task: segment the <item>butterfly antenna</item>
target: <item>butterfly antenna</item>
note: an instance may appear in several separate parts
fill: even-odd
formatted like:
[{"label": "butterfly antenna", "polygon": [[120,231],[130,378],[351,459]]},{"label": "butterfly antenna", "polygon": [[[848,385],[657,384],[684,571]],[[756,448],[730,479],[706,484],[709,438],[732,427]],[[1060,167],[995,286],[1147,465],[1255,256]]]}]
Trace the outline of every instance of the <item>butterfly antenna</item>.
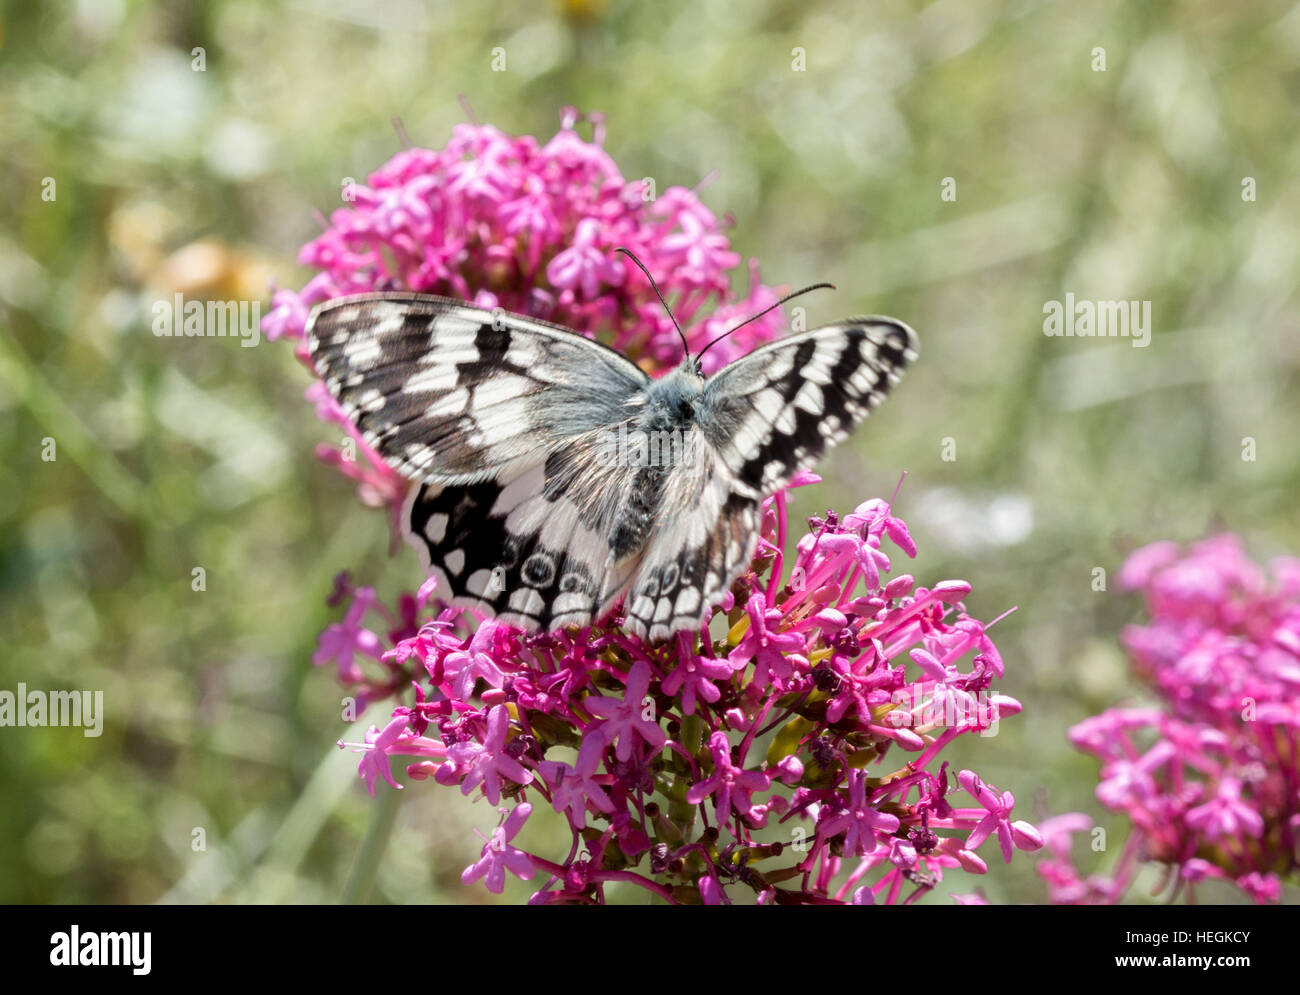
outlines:
[{"label": "butterfly antenna", "polygon": [[656,283],[646,267],[631,251],[623,247],[618,247],[615,251],[623,253],[629,257],[644,274],[660,300],[681,339],[684,348],[685,358],[690,358],[689,346],[686,337]]},{"label": "butterfly antenna", "polygon": [[808,286],[785,296],[762,311],[746,319],[709,342],[699,353],[696,357],[697,361],[713,346],[742,327],[760,318],[791,300],[809,292],[819,289],[836,289],[833,284],[824,282]]}]

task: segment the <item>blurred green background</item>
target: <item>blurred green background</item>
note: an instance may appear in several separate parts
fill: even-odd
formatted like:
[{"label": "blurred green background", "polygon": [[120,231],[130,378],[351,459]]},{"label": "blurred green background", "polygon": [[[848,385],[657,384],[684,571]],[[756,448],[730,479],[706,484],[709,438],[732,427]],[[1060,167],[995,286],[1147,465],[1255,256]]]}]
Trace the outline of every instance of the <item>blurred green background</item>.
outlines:
[{"label": "blurred green background", "polygon": [[[1094,568],[1113,572],[1136,544],[1237,529],[1258,557],[1300,552],[1297,285],[1300,238],[1300,9],[1287,4],[988,2],[802,4],[781,0],[676,3],[142,2],[8,3],[0,23],[0,433],[0,687],[103,689],[107,721],[98,740],[73,729],[0,729],[0,902],[495,901],[482,887],[459,884],[495,814],[429,782],[370,801],[336,739],[362,733],[343,724],[333,674],[310,667],[317,633],[336,615],[322,604],[339,569],[388,593],[415,586],[414,557],[388,558],[388,525],[312,454],[316,442],[338,442],[301,398],[309,379],[282,342],[243,349],[235,339],[159,339],[150,333],[150,305],[175,293],[268,299],[267,284],[302,285],[295,252],[339,202],[344,177],[361,178],[400,148],[394,116],[417,144],[443,145],[467,98],[479,118],[510,132],[552,136],[565,103],[608,115],[607,147],[626,176],[690,186],[717,170],[703,196],[771,284],[832,280],[840,289],[805,302],[812,325],[860,311],[895,314],[919,330],[923,356],[889,404],[821,467],[826,483],[801,495],[803,513],[893,493],[921,549],[917,579],[968,578],[970,612],[985,620],[1018,606],[993,632],[1008,666],[1000,688],[1026,704],[993,738],[964,741],[944,755],[1016,794],[1022,818],[1082,808],[1118,831],[1092,798],[1097,765],[1067,746],[1070,724],[1143,691],[1131,682],[1115,636],[1139,611],[1134,599],[1093,589]],[[1124,339],[1046,338],[1042,306],[1065,296],[1152,301],[1153,338],[1145,350]],[[952,875],[929,903],[978,886],[996,903],[1043,900],[1029,857],[1005,867],[988,847],[989,876]],[[354,864],[371,823],[392,817],[397,827],[368,893]],[[1108,854],[1080,856],[1082,867],[1104,869],[1118,852],[1118,833]],[[495,46],[506,49],[507,72],[490,70]],[[532,889],[515,881],[501,900],[518,901]],[[191,590],[193,567],[206,570],[206,591]]]}]

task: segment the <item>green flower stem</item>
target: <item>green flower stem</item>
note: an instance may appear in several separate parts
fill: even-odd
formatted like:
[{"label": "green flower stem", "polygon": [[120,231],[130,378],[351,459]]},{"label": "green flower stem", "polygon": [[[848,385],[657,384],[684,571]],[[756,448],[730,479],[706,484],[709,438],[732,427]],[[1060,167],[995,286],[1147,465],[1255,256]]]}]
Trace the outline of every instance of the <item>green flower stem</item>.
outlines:
[{"label": "green flower stem", "polygon": [[[689,839],[696,818],[697,807],[686,802],[685,797],[691,783],[689,774],[675,774],[671,790],[668,795],[669,805],[669,814],[672,820],[681,829],[682,839]],[[681,724],[680,743],[692,755],[696,754],[702,742],[703,725],[699,714],[683,716]]]},{"label": "green flower stem", "polygon": [[374,803],[370,824],[360,847],[340,900],[341,904],[363,904],[368,902],[384,854],[390,841],[404,793],[381,784],[379,796]]}]

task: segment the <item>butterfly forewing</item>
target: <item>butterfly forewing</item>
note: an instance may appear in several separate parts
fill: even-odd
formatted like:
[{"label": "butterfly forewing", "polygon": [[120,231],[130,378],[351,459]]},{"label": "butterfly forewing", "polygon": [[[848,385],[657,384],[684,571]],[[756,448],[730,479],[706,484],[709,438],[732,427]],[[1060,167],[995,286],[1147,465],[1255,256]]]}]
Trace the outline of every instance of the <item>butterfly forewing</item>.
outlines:
[{"label": "butterfly forewing", "polygon": [[906,366],[917,357],[919,346],[915,333],[907,326],[890,318],[862,317],[810,331],[763,347],[724,368],[707,382],[698,411],[699,424],[709,442],[741,483],[765,495],[784,487],[798,469],[810,467],[832,446],[843,440],[884,398]]},{"label": "butterfly forewing", "polygon": [[619,466],[596,458],[592,436],[630,417],[628,405],[650,379],[625,357],[570,330],[500,312],[489,312],[451,300],[421,295],[377,294],[332,300],[315,313],[307,331],[308,346],[329,390],[369,444],[394,470],[418,482],[408,495],[403,514],[404,532],[451,601],[481,609],[526,629],[588,624],[623,594],[639,556],[610,559],[607,538],[624,489]]},{"label": "butterfly forewing", "polygon": [[617,352],[558,326],[427,295],[378,293],[342,298],[321,305],[307,327],[307,344],[327,387],[370,445],[395,470],[409,479],[447,484],[465,484],[483,480],[523,455],[543,459],[549,448],[596,426],[619,420],[624,403],[649,381],[639,368]]}]

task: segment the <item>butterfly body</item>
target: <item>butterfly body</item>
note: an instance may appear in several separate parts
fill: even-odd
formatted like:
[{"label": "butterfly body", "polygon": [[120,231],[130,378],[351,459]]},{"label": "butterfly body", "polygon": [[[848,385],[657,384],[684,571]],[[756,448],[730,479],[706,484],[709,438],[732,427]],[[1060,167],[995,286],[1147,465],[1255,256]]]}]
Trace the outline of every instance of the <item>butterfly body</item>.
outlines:
[{"label": "butterfly body", "polygon": [[636,411],[625,429],[621,424],[616,441],[613,430],[606,430],[600,459],[626,465],[629,470],[627,490],[608,539],[612,557],[625,556],[642,548],[653,530],[664,498],[664,489],[671,471],[690,472],[688,448],[694,426],[695,405],[703,391],[704,379],[695,363],[689,360],[666,376],[651,383],[644,392],[630,400],[629,407]]},{"label": "butterfly body", "polygon": [[695,356],[656,381],[619,353],[560,326],[427,295],[383,293],[336,299],[317,307],[307,325],[308,346],[326,384],[371,447],[395,470],[413,481],[403,511],[403,531],[446,596],[531,631],[591,624],[624,600],[626,629],[653,642],[698,625],[753,559],[763,500],[841,439],[876,406],[917,351],[916,335],[904,324],[888,318],[859,318],[768,344],[706,378]]}]

